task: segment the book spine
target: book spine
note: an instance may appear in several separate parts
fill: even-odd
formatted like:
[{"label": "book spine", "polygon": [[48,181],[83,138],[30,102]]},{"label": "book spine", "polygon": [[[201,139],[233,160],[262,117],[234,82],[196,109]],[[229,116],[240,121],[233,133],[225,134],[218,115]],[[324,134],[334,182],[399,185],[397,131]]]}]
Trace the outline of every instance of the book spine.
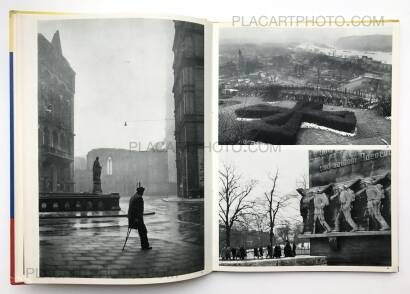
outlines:
[{"label": "book spine", "polygon": [[10,124],[10,283],[13,285],[20,284],[24,284],[21,282],[17,282],[15,276],[15,225],[14,218],[15,206],[14,198],[15,194],[14,185],[14,32],[14,24],[15,12],[10,10],[9,17],[9,74],[9,88],[10,102],[9,100]]},{"label": "book spine", "polygon": [[13,53],[14,52],[10,51],[9,56],[9,62],[10,98],[10,160],[10,283],[14,285],[16,284],[15,277],[15,256],[14,221],[14,94],[14,81],[13,58]]}]

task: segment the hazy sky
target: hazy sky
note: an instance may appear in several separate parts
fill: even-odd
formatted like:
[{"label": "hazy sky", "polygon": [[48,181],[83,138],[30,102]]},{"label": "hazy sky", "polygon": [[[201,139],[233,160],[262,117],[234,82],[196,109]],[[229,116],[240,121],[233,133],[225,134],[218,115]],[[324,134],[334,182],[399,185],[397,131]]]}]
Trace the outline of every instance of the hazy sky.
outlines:
[{"label": "hazy sky", "polygon": [[[252,191],[249,199],[264,198],[264,192],[270,191],[273,182],[268,178],[268,174],[274,175],[277,169],[279,169],[279,176],[277,184],[277,192],[280,194],[296,194],[297,183],[303,175],[308,177],[309,173],[308,150],[282,150],[279,152],[262,152],[266,150],[264,146],[259,152],[243,152],[235,152],[231,149],[218,154],[219,158],[219,165],[221,169],[225,163],[226,164],[234,166],[237,172],[242,175],[243,184],[252,179],[257,180],[256,188]],[[288,215],[292,217],[299,215],[299,211],[294,209],[289,209],[282,212],[283,215]],[[299,200],[295,200],[291,205],[298,209],[299,207]]]},{"label": "hazy sky", "polygon": [[221,41],[237,42],[274,43],[299,42],[304,42],[308,41],[326,43],[330,45],[334,44],[335,40],[341,37],[357,35],[368,35],[375,34],[392,35],[392,29],[388,27],[357,27],[353,28],[339,27],[335,27],[329,28],[303,28],[299,27],[285,28],[278,28],[256,27],[252,28],[248,27],[234,28],[225,28],[220,30],[220,37]]},{"label": "hazy sky", "polygon": [[[102,147],[128,148],[130,141],[140,141],[143,147],[150,142],[163,141],[165,134],[165,125],[166,119],[172,119],[173,111],[170,115],[166,115],[166,104],[173,100],[172,88],[173,84],[173,73],[172,69],[173,59],[172,47],[174,35],[174,23],[168,20],[106,19],[104,20],[80,20],[46,21],[39,22],[38,31],[50,41],[55,31],[59,29],[63,54],[69,62],[76,73],[76,84],[74,122],[75,120],[75,156],[85,156],[90,149]],[[126,120],[128,127],[123,126]]]}]

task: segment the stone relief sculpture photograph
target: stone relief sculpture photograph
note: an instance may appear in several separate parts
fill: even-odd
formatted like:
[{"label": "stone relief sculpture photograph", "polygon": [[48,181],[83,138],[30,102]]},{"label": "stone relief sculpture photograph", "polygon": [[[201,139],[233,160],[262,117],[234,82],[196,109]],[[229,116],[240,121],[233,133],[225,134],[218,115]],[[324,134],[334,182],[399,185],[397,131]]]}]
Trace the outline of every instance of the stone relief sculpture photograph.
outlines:
[{"label": "stone relief sculpture photograph", "polygon": [[44,20],[38,22],[38,141],[40,256],[40,277],[95,278],[152,278],[182,275],[204,270],[204,69],[204,25],[189,22],[155,19],[73,19],[69,20]]},{"label": "stone relief sculpture photograph", "polygon": [[220,29],[219,46],[219,111],[218,140],[220,145],[243,145],[261,143],[280,145],[391,145],[392,72],[393,32],[391,27],[373,27],[287,28],[274,29],[264,28],[233,28],[225,27]]},{"label": "stone relief sculpture photograph", "polygon": [[220,154],[219,178],[219,266],[392,266],[391,212],[391,150],[294,150],[253,153],[245,152],[239,153],[231,150]]}]

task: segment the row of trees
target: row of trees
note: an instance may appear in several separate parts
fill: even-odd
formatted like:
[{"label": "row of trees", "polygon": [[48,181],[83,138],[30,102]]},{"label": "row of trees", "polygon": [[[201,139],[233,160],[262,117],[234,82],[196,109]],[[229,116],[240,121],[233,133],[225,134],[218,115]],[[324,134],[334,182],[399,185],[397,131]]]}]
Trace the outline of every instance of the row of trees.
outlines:
[{"label": "row of trees", "polygon": [[[299,210],[299,207],[292,206],[300,199],[298,193],[292,194],[283,194],[278,192],[278,187],[279,171],[277,168],[274,174],[268,175],[271,184],[268,190],[258,197],[249,197],[257,184],[256,180],[242,181],[241,176],[232,165],[224,165],[219,171],[219,180],[220,184],[219,195],[219,222],[223,226],[225,233],[225,246],[231,246],[231,233],[233,228],[236,227],[243,231],[255,230],[259,232],[269,232],[269,245],[274,246],[276,234],[281,236],[282,240],[287,240],[291,232],[292,228],[297,228],[301,223],[298,218],[292,218],[287,212],[287,218],[280,217],[280,212],[285,209],[289,210],[294,209]],[[298,187],[307,188],[307,182],[305,177],[296,183]]]}]

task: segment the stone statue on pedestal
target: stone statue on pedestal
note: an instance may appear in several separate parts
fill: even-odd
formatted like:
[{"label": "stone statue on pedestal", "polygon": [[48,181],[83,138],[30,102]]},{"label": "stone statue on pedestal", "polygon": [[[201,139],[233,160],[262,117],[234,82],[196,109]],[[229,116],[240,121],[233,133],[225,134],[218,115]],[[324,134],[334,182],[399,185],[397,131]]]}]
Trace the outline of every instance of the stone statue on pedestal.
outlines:
[{"label": "stone statue on pedestal", "polygon": [[102,166],[99,162],[99,157],[96,157],[96,158],[93,164],[93,193],[96,194],[100,194],[102,193],[101,182],[101,174]]}]

